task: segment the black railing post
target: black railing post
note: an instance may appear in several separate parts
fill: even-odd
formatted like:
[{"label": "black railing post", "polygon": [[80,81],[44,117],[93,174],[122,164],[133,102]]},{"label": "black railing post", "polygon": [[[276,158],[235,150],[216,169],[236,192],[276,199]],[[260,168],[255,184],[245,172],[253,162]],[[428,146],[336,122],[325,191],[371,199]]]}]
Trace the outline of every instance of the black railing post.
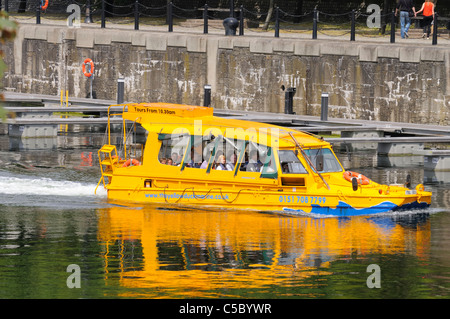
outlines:
[{"label": "black railing post", "polygon": [[240,7],[240,17],[239,32],[239,36],[243,36],[244,34],[244,8],[242,4]]},{"label": "black railing post", "polygon": [[230,0],[230,17],[234,17],[234,0]]},{"label": "black railing post", "polygon": [[105,20],[105,0],[102,0],[101,11],[101,28],[105,28],[106,21]]},{"label": "black railing post", "polygon": [[134,29],[137,30],[139,30],[139,4],[138,0],[136,0],[135,3],[134,11],[135,19],[135,25]]},{"label": "black railing post", "polygon": [[275,37],[279,38],[279,8],[278,5],[275,9]]},{"label": "black railing post", "polygon": [[355,11],[353,8],[351,15],[351,32],[350,41],[355,41]]},{"label": "black railing post", "polygon": [[432,45],[437,45],[438,26],[438,16],[437,12],[435,12],[434,19],[432,39]]},{"label": "black railing post", "polygon": [[36,24],[40,24],[41,23],[40,19],[41,7],[40,1],[38,1],[36,11]]},{"label": "black railing post", "polygon": [[317,10],[318,9],[314,8],[313,13],[313,28],[312,39],[317,39]]},{"label": "black railing post", "polygon": [[167,14],[168,26],[168,30],[169,32],[173,32],[173,6],[172,2],[170,2],[167,7]]},{"label": "black railing post", "polygon": [[206,3],[204,6],[203,16],[204,24],[204,29],[203,33],[206,34],[208,34],[208,6]]},{"label": "black railing post", "polygon": [[390,43],[395,43],[395,13],[396,12],[392,11],[391,18],[391,28],[390,39]]},{"label": "black railing post", "polygon": [[7,12],[9,12],[9,5],[8,0],[5,0],[5,5],[3,6],[5,6],[4,10]]}]

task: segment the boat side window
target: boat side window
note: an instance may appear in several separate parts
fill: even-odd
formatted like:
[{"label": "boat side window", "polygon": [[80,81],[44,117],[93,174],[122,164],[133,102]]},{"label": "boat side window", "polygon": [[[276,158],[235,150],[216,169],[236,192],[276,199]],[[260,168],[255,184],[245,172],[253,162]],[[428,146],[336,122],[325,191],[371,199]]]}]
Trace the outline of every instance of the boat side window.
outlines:
[{"label": "boat side window", "polygon": [[319,173],[340,172],[342,171],[342,167],[334,154],[330,149],[326,148],[319,148],[315,149],[306,149],[304,150],[306,154],[317,169]]},{"label": "boat side window", "polygon": [[280,150],[278,151],[279,159],[283,175],[284,174],[305,174],[308,172],[307,171],[293,150]]},{"label": "boat side window", "polygon": [[163,164],[175,166],[179,166],[181,162],[189,141],[189,135],[177,134],[160,134],[159,139],[162,143],[161,142],[161,147],[158,155],[158,159],[161,164]]}]

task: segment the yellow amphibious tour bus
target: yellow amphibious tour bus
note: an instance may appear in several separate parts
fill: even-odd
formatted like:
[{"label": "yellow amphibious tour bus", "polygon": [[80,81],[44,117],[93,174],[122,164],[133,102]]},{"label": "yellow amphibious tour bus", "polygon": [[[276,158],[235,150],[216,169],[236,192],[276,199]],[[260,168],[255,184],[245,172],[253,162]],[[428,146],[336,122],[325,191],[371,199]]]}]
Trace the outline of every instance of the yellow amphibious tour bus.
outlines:
[{"label": "yellow amphibious tour bus", "polygon": [[[344,216],[370,214],[402,209],[426,208],[431,204],[431,194],[420,184],[411,190],[408,185],[381,185],[357,173],[345,171],[328,142],[310,134],[287,128],[262,123],[216,117],[212,114],[214,108],[162,103],[141,103],[110,106],[108,110],[108,142],[98,151],[101,173],[101,177],[97,187],[102,183],[107,191],[108,199],[122,202],[167,204],[186,206],[206,206],[267,211],[288,211],[319,215]],[[111,120],[115,116],[122,116],[123,126],[119,145],[112,143]],[[145,130],[145,140],[138,141],[137,130]]]}]

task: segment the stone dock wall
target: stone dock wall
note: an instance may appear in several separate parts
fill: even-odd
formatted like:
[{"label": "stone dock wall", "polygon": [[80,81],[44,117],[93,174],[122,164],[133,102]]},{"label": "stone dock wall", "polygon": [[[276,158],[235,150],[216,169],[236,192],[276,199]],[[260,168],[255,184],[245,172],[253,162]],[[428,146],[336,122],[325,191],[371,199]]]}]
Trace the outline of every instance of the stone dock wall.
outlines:
[{"label": "stone dock wall", "polygon": [[318,40],[245,36],[227,36],[181,33],[118,30],[91,28],[73,28],[22,24],[19,29],[15,41],[2,46],[9,69],[2,80],[4,90],[25,93],[60,95],[61,90],[68,90],[71,97],[86,97],[89,93],[90,81],[83,75],[81,65],[86,58],[91,58],[95,64],[93,90],[97,99],[116,99],[118,78],[125,78],[125,100],[132,102],[167,102],[203,105],[203,85],[212,85],[212,103],[215,108],[276,112],[284,112],[284,93],[282,87],[295,87],[294,112],[307,115],[320,115],[321,93],[329,93],[329,116],[341,118],[450,125],[450,47],[403,43],[355,42],[339,40]]}]

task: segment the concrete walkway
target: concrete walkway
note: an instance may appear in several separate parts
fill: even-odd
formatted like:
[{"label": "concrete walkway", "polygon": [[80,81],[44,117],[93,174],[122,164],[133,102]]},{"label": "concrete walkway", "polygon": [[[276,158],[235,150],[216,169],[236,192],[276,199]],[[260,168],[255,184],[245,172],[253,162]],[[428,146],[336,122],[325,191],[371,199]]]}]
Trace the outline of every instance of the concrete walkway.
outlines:
[{"label": "concrete walkway", "polygon": [[[411,26],[409,39],[401,39],[398,28],[396,33],[395,44],[401,44],[419,46],[432,46],[432,37],[428,40],[422,38],[422,33],[421,29],[415,29]],[[173,26],[173,33],[203,34],[203,20],[187,20]],[[318,40],[337,41],[341,42],[346,41],[350,42],[350,34],[349,30],[328,30],[324,31],[319,29],[317,36]],[[127,17],[120,20],[114,19],[107,19],[106,24],[106,29],[116,29],[134,31],[134,18]],[[374,36],[361,35],[357,29],[355,40],[356,43],[381,43],[390,44],[390,34]],[[280,38],[289,39],[312,39],[312,30],[288,30],[280,29]],[[256,29],[252,28],[245,28],[243,37],[259,37],[274,38],[274,30],[263,31],[261,28]],[[67,21],[61,17],[49,16],[41,15],[41,25],[46,26],[67,26]],[[150,25],[141,20],[139,27],[140,31],[162,32],[168,33],[168,25]],[[208,34],[217,35],[225,35],[224,29],[222,25],[222,20],[210,20],[208,27]],[[32,24],[36,25],[36,17],[32,15],[26,16],[11,13],[9,16],[20,24]],[[448,32],[444,32],[438,36],[438,44],[432,47],[449,47],[450,43],[450,37]],[[100,19],[94,17],[94,23],[87,24],[82,22],[80,28],[101,29]],[[85,20],[83,15],[82,21]]]}]

